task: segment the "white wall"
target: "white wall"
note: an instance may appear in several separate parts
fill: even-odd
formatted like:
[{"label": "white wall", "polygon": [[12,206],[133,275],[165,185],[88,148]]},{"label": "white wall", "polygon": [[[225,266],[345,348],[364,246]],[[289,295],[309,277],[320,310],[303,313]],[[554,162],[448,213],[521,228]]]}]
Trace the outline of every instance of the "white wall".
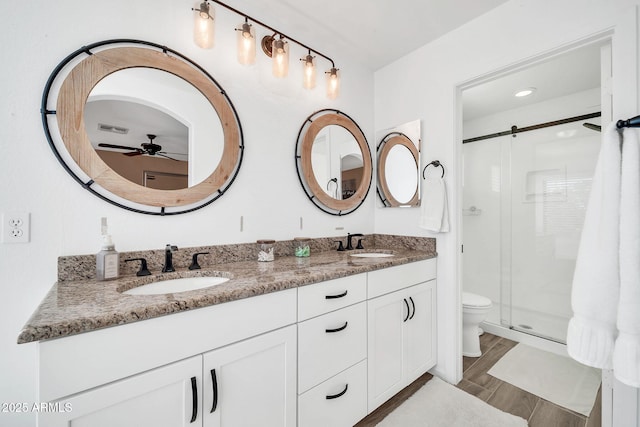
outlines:
[{"label": "white wall", "polygon": [[[418,117],[422,120],[423,165],[437,158],[445,165],[449,199],[449,209],[453,226],[450,233],[436,235],[438,254],[438,308],[451,308],[438,311],[439,344],[437,373],[449,381],[456,382],[461,378],[459,286],[459,271],[458,256],[461,239],[457,213],[461,210],[459,189],[460,173],[461,107],[457,88],[480,78],[531,60],[596,34],[615,29],[613,54],[614,70],[614,114],[626,118],[637,114],[637,74],[636,11],[632,7],[639,2],[627,0],[573,0],[553,1],[512,0],[462,27],[421,48],[380,70],[375,73],[375,129],[387,128]],[[419,209],[376,209],[375,232],[431,236],[428,232],[418,228]]]},{"label": "white wall", "polygon": [[[14,210],[31,212],[31,242],[27,244],[0,245],[0,284],[3,306],[0,312],[0,402],[36,402],[36,344],[15,345],[19,331],[55,281],[57,256],[92,253],[99,249],[100,217],[107,216],[117,249],[123,251],[160,248],[169,243],[184,247],[208,244],[251,242],[259,238],[290,239],[297,235],[318,236],[344,235],[348,232],[373,232],[374,190],[357,211],[343,218],[324,214],[307,199],[298,181],[294,160],[296,136],[305,118],[318,109],[339,108],[357,121],[370,142],[373,138],[373,73],[346,58],[335,57],[327,46],[318,46],[291,27],[294,23],[281,22],[258,2],[236,2],[235,6],[333,57],[342,74],[342,94],[335,102],[326,99],[323,81],[310,93],[302,88],[301,67],[297,58],[307,53],[291,45],[290,78],[277,80],[271,76],[271,65],[260,51],[255,66],[245,68],[236,62],[234,27],[242,20],[236,15],[217,7],[216,48],[206,51],[197,48],[192,41],[193,18],[189,2],[170,0],[117,0],[99,4],[70,0],[52,2],[38,1],[29,5],[19,2],[0,1],[2,52],[3,65],[0,82],[1,145],[0,167],[1,183],[0,212]],[[103,202],[83,189],[59,165],[48,145],[43,132],[39,110],[43,87],[53,68],[67,55],[86,44],[111,38],[136,38],[163,44],[184,54],[207,69],[228,93],[239,114],[245,138],[245,155],[239,175],[227,194],[212,204],[194,213],[172,217],[160,217],[131,213]],[[0,413],[0,425],[34,426],[34,417]],[[317,62],[322,70],[331,66],[319,58]],[[240,231],[240,215],[244,217],[244,232]],[[301,215],[304,219],[304,230],[298,229]],[[259,37],[267,33],[258,28]]]}]

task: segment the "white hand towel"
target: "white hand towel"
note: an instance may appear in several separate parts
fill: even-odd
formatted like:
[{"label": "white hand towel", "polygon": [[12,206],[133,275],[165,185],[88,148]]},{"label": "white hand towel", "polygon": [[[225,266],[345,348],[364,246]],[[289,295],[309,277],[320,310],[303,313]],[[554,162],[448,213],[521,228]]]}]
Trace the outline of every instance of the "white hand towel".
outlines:
[{"label": "white hand towel", "polygon": [[621,382],[634,387],[640,387],[640,150],[637,129],[625,129],[622,153],[621,192],[620,205],[620,249],[619,253],[620,275],[620,296],[618,308],[617,325],[619,334],[615,344],[613,359],[614,376]]},{"label": "white hand towel", "polygon": [[437,233],[449,231],[449,225],[446,186],[443,178],[429,178],[424,181],[423,188],[423,197],[421,203],[421,214],[419,226],[426,229]]},{"label": "white hand towel", "polygon": [[616,331],[617,306],[619,299],[619,267],[618,256],[619,244],[620,152],[620,136],[613,123],[605,131],[601,148],[594,175],[573,278],[572,297],[572,307],[574,315],[569,324],[567,336],[567,349],[570,356],[585,365],[608,369],[612,368],[612,355]]}]

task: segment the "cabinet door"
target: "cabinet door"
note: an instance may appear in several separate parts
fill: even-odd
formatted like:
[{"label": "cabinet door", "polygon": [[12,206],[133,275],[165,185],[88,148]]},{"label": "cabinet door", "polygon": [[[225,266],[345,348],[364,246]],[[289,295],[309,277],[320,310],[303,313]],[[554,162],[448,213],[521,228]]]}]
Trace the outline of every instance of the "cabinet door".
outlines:
[{"label": "cabinet door", "polygon": [[436,358],[435,339],[435,280],[408,288],[404,296],[410,306],[410,316],[404,324],[405,329],[404,350],[406,373],[406,383],[409,384],[435,365]]},{"label": "cabinet door", "polygon": [[403,358],[403,322],[409,313],[403,296],[405,291],[398,291],[368,301],[368,407],[369,413],[404,387]]},{"label": "cabinet door", "polygon": [[239,426],[284,427],[294,427],[296,422],[296,326],[294,325],[212,351],[204,355],[204,421],[203,425],[207,427],[235,427]]},{"label": "cabinet door", "polygon": [[202,415],[202,356],[197,356],[140,374],[58,401],[60,408],[68,408],[68,412],[40,413],[38,419],[39,425],[50,427],[137,427],[141,426],[168,427],[201,425]]}]

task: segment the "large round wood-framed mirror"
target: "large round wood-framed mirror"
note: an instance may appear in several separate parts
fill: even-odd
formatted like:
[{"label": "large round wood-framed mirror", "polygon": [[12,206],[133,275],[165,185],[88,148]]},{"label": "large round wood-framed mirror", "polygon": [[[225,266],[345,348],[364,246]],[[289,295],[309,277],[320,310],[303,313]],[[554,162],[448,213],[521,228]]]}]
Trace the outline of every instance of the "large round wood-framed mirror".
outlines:
[{"label": "large round wood-framed mirror", "polygon": [[352,118],[338,110],[326,109],[315,112],[306,119],[299,132],[296,147],[296,167],[302,187],[309,199],[319,208],[325,212],[339,216],[348,214],[356,210],[364,201],[370,188],[372,176],[372,162],[370,149],[362,130]]},{"label": "large round wood-framed mirror", "polygon": [[93,194],[117,206],[140,213],[162,215],[186,213],[208,205],[226,192],[237,176],[242,160],[244,148],[242,130],[237,113],[227,94],[204,69],[183,55],[167,47],[139,40],[119,39],[100,42],[82,47],[65,58],[53,71],[45,87],[42,100],[41,113],[46,136],[57,158],[74,179]]}]

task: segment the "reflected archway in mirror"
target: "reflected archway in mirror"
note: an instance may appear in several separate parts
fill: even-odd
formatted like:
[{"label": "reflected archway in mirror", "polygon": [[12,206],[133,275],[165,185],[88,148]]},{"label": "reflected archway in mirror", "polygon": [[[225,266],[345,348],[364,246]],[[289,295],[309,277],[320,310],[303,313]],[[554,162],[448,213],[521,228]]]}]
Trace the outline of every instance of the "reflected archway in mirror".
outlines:
[{"label": "reflected archway in mirror", "polygon": [[307,118],[299,131],[296,147],[296,167],[302,187],[309,199],[319,208],[325,212],[335,215],[345,215],[354,211],[362,204],[369,190],[372,176],[372,165],[371,154],[365,136],[357,124],[347,115],[337,110],[326,109],[316,112]]},{"label": "reflected archway in mirror", "polygon": [[[242,131],[237,113],[226,93],[204,69],[176,51],[153,43],[136,40],[120,39],[95,43],[77,50],[62,61],[54,70],[45,87],[41,111],[46,136],[57,158],[74,179],[95,195],[115,205],[136,212],[159,215],[169,215],[189,212],[209,204],[226,192],[235,179],[241,164],[244,148]],[[85,124],[85,108],[89,100],[119,98],[121,94],[110,94],[100,90],[92,92],[102,81],[130,72],[161,73],[160,82],[176,79],[200,99],[197,103],[208,106],[209,116],[203,120],[214,122],[218,131],[192,125],[198,121],[179,113],[175,118],[189,127],[188,148],[184,154],[197,161],[189,162],[187,187],[168,190],[149,188],[143,184],[149,180],[160,179],[164,182],[175,181],[175,172],[145,170],[142,185],[125,178],[108,165],[94,149]],[[162,146],[161,137],[150,129],[145,136],[153,141],[139,141],[140,148],[127,144],[109,144],[124,147],[119,149],[133,157],[152,157],[148,143]],[[139,103],[154,106],[161,105],[160,110],[164,112],[175,110],[173,105],[164,105],[156,99],[137,100]],[[161,148],[156,153],[171,152]],[[201,131],[192,133],[197,128]]]}]

